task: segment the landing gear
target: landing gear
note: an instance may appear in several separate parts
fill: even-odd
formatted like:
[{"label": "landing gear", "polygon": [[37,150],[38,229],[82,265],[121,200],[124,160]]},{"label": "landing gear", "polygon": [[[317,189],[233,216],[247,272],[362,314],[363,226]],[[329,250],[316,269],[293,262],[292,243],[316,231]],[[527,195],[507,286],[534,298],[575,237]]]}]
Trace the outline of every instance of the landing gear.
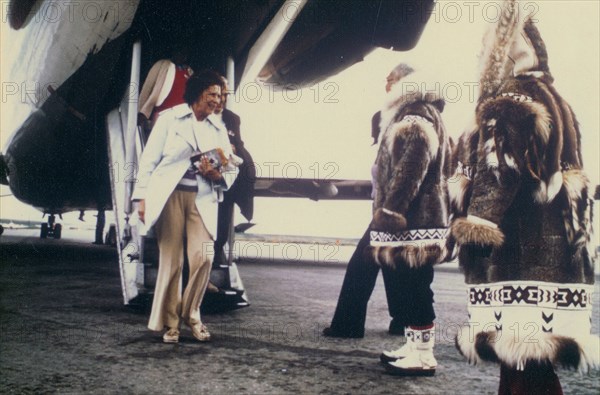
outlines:
[{"label": "landing gear", "polygon": [[62,234],[62,225],[55,223],[55,216],[56,215],[52,214],[48,216],[48,223],[41,223],[40,239],[44,239],[48,237],[51,237],[55,239],[60,239]]},{"label": "landing gear", "polygon": [[62,225],[60,224],[55,224],[54,228],[53,237],[56,239],[61,239],[62,231]]},{"label": "landing gear", "polygon": [[41,225],[41,229],[40,238],[43,239],[47,238],[48,234],[48,231],[49,227],[48,223],[42,223]]}]

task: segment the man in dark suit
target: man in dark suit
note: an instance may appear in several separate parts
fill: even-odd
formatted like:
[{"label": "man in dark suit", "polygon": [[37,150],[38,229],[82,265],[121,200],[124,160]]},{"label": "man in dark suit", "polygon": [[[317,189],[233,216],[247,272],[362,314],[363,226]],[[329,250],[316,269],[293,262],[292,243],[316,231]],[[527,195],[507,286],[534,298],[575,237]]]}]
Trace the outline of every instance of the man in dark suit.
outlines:
[{"label": "man in dark suit", "polygon": [[222,122],[226,129],[235,154],[244,160],[240,166],[239,174],[236,180],[229,190],[224,193],[224,199],[219,205],[218,212],[217,235],[214,247],[215,253],[214,264],[218,265],[227,263],[223,249],[228,240],[229,236],[230,225],[233,215],[234,204],[239,205],[242,215],[249,221],[253,218],[253,211],[254,185],[256,177],[255,167],[251,156],[244,146],[244,142],[242,141],[240,129],[241,121],[239,116],[226,108],[225,109],[229,92],[227,80],[223,78],[223,82],[221,102],[217,107],[212,115],[213,119]]}]

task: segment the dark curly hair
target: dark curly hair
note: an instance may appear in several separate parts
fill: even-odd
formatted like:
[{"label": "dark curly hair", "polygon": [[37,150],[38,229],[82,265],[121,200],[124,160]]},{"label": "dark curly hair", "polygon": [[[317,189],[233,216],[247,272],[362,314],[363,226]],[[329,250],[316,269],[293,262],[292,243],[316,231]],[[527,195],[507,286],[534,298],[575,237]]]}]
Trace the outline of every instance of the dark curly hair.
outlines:
[{"label": "dark curly hair", "polygon": [[204,91],[211,86],[216,85],[223,87],[223,82],[221,77],[217,72],[206,70],[193,74],[187,81],[184,95],[184,99],[187,104],[190,105],[197,101]]}]

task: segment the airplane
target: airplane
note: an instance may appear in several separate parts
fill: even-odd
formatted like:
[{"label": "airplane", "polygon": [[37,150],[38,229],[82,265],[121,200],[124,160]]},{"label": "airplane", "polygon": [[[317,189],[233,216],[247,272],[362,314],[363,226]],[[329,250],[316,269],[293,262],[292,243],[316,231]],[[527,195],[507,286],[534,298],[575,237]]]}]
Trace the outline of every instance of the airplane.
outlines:
[{"label": "airplane", "polygon": [[[434,0],[241,0],[197,1],[124,0],[100,1],[11,0],[4,5],[3,19],[24,36],[23,43],[17,50],[9,81],[35,81],[35,89],[7,84],[4,95],[10,95],[13,88],[23,88],[30,113],[7,141],[0,162],[0,182],[9,185],[15,197],[48,215],[48,222],[42,225],[40,237],[61,238],[61,226],[55,218],[69,211],[114,210],[124,303],[129,305],[152,290],[157,263],[150,264],[155,247],[140,239],[132,219],[134,209],[130,200],[137,161],[143,149],[143,139],[136,125],[137,99],[142,78],[157,60],[168,58],[176,44],[190,48],[192,69],[213,69],[225,74],[234,90],[246,83],[258,81],[275,89],[297,89],[310,86],[351,66],[379,46],[405,52],[416,45],[434,7]],[[335,199],[370,198],[370,183],[366,181],[257,179],[255,196],[301,196],[313,199]],[[231,255],[225,272],[215,271],[235,294],[234,303],[244,305],[243,286],[232,266]]]}]

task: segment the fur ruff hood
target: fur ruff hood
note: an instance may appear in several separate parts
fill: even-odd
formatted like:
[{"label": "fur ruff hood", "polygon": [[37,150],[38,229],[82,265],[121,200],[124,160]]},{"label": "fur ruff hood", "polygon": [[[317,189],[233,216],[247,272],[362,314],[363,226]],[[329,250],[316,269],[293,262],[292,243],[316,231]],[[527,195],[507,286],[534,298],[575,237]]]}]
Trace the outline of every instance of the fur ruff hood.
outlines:
[{"label": "fur ruff hood", "polygon": [[548,57],[545,45],[536,26],[532,21],[532,10],[523,2],[512,0],[505,0],[502,4],[500,16],[494,23],[490,23],[484,35],[482,50],[480,54],[479,74],[480,78],[480,98],[496,96],[503,84],[508,78],[523,75],[534,75],[538,77],[545,76],[552,80],[548,64]]},{"label": "fur ruff hood", "polygon": [[441,94],[441,87],[439,83],[434,81],[424,73],[420,72],[413,72],[396,83],[386,97],[381,114],[380,128],[383,133],[393,122],[397,121],[397,115],[402,113],[403,109],[415,103],[429,103],[435,106],[440,113],[444,111],[445,101]]}]

